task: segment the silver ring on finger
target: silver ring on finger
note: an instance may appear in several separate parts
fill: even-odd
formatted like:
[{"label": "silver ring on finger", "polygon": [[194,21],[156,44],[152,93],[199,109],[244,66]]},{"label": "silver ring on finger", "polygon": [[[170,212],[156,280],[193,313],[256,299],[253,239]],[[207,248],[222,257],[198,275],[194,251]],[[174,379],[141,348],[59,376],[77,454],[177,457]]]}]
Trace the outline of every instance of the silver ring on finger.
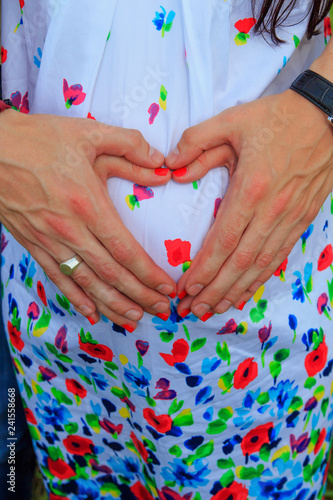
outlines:
[{"label": "silver ring on finger", "polygon": [[61,263],[60,264],[60,269],[63,274],[67,276],[71,276],[83,260],[80,256],[76,255],[75,256]]}]

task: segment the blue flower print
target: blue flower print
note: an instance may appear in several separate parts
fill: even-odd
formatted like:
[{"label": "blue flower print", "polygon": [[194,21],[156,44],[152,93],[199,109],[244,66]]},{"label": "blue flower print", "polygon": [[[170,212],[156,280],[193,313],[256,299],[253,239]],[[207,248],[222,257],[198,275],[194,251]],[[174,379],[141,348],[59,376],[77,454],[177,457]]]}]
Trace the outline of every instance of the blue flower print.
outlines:
[{"label": "blue flower print", "polygon": [[134,365],[129,364],[129,368],[125,368],[124,373],[125,378],[131,385],[135,389],[134,392],[140,396],[146,397],[146,393],[143,389],[150,385],[151,375],[148,369],[146,369],[143,365],[139,371]]},{"label": "blue flower print", "polygon": [[132,457],[128,457],[124,459],[116,457],[112,457],[107,460],[108,466],[109,464],[112,469],[115,472],[122,475],[132,481],[138,473],[139,474],[141,468],[140,464],[137,460]]},{"label": "blue flower print", "polygon": [[202,460],[196,460],[191,468],[183,463],[182,459],[175,459],[172,463],[168,462],[171,467],[164,467],[162,470],[162,475],[165,481],[176,482],[177,486],[182,488],[186,487],[191,488],[197,488],[201,486],[205,486],[208,482],[208,480],[204,478],[209,475],[210,471],[207,464],[205,466]]},{"label": "blue flower print", "polygon": [[68,409],[63,405],[59,404],[56,399],[52,399],[48,393],[44,393],[42,394],[37,394],[38,402],[37,401],[36,413],[42,420],[43,424],[54,426],[55,430],[60,430],[61,432],[62,428],[59,424],[65,425],[69,423],[69,420],[72,416]]},{"label": "blue flower print", "polygon": [[160,331],[166,331],[169,333],[177,333],[178,331],[179,324],[183,323],[186,319],[186,321],[198,322],[198,317],[191,313],[183,319],[177,312],[177,306],[172,302],[170,305],[171,310],[171,314],[167,321],[162,320],[157,317],[153,317],[152,321],[155,325],[155,328]]},{"label": "blue flower print", "polygon": [[168,15],[167,15],[166,11],[164,7],[160,6],[161,10],[161,12],[155,12],[155,17],[152,22],[153,22],[155,26],[157,31],[161,31],[162,35],[163,38],[165,33],[165,32],[169,32],[171,30],[174,18],[175,18],[175,12],[171,10]]},{"label": "blue flower print", "polygon": [[280,381],[276,387],[271,387],[268,391],[269,396],[271,401],[277,403],[278,413],[278,418],[282,418],[285,412],[287,412],[292,400],[296,395],[298,391],[298,386],[293,387],[294,381],[290,383],[289,379],[284,381]]}]

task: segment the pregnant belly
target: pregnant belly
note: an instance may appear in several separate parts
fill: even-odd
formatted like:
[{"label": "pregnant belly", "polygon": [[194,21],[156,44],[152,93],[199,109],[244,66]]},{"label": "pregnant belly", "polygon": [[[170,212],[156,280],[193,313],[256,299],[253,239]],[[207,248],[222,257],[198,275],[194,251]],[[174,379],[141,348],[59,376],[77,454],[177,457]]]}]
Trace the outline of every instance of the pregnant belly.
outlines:
[{"label": "pregnant belly", "polygon": [[227,167],[220,167],[210,171],[205,177],[196,183],[178,184],[171,180],[167,185],[150,188],[135,185],[122,179],[114,178],[108,180],[108,192],[125,225],[156,263],[168,273],[173,279],[178,280],[188,264],[193,259],[200,248],[208,231],[214,220],[214,214],[227,189],[229,177]]}]

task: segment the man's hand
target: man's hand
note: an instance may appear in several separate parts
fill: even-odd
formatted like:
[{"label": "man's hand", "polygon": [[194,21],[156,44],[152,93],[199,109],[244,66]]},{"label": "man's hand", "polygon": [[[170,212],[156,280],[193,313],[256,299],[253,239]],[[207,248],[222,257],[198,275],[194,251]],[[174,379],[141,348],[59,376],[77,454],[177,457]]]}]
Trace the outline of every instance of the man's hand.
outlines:
[{"label": "man's hand", "polygon": [[[26,248],[42,267],[49,277],[72,303],[77,310],[94,321],[99,320],[96,308],[113,322],[134,329],[144,310],[152,314],[169,315],[169,299],[165,296],[174,293],[176,286],[172,279],[156,265],[123,224],[111,201],[105,186],[106,179],[111,176],[123,177],[137,183],[153,186],[164,184],[169,181],[172,174],[160,175],[164,158],[162,154],[153,150],[138,131],[107,126],[93,120],[66,118],[47,115],[24,115],[7,109],[0,116],[0,220],[21,244]],[[76,253],[84,260],[71,277],[64,276],[59,270],[59,263],[73,257]]]},{"label": "man's hand", "polygon": [[207,319],[213,312],[224,313],[233,305],[237,307],[249,299],[262,284],[267,281],[289,254],[297,241],[316,216],[333,187],[333,130],[327,120],[325,114],[305,99],[289,89],[282,94],[263,98],[248,104],[232,108],[186,131],[178,144],[178,148],[167,157],[166,164],[171,169],[187,169],[185,174],[172,176],[176,182],[191,182],[205,174],[209,169],[224,165],[229,166],[232,175],[227,192],[218,210],[217,217],[204,242],[203,246],[178,284],[178,296],[188,295],[178,305],[178,312],[184,315],[189,309],[200,318]]}]

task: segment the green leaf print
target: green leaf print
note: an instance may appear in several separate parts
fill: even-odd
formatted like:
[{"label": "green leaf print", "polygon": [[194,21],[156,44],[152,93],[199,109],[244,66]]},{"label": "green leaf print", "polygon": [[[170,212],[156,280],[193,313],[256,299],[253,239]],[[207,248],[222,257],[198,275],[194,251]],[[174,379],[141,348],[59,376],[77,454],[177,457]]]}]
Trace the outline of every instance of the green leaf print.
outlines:
[{"label": "green leaf print", "polygon": [[270,372],[275,382],[278,376],[280,375],[282,367],[280,362],[272,361],[271,361],[269,365]]},{"label": "green leaf print", "polygon": [[61,307],[67,311],[68,311],[71,316],[73,315],[71,311],[70,310],[70,303],[68,299],[67,299],[63,294],[61,298],[59,294],[56,294],[56,299],[58,303]]},{"label": "green leaf print", "polygon": [[173,425],[177,427],[187,426],[191,426],[194,422],[192,414],[190,409],[185,409],[178,415],[177,415],[173,421]]},{"label": "green leaf print", "polygon": [[290,350],[288,349],[279,349],[274,355],[274,360],[279,363],[280,363],[288,358],[290,354]]},{"label": "green leaf print", "polygon": [[176,456],[178,458],[182,455],[182,451],[180,447],[178,445],[174,445],[168,450],[170,454]]},{"label": "green leaf print", "polygon": [[165,331],[160,333],[160,337],[162,341],[168,343],[172,341],[174,337],[174,333],[173,332],[169,332]]},{"label": "green leaf print", "polygon": [[60,406],[61,402],[62,403],[69,405],[72,405],[73,403],[73,402],[66,394],[59,390],[54,387],[50,390]]},{"label": "green leaf print", "polygon": [[230,470],[227,472],[220,478],[220,482],[223,487],[229,487],[233,482],[235,478],[235,475],[233,471],[231,470]]},{"label": "green leaf print", "polygon": [[240,466],[242,467],[237,467],[236,474],[239,479],[246,480],[250,480],[256,478],[260,478],[265,468],[264,464],[260,464],[256,467],[258,468],[250,467],[246,467]]},{"label": "green leaf print", "polygon": [[221,469],[229,469],[236,466],[233,460],[229,457],[228,459],[218,459],[217,462],[217,466]]},{"label": "green leaf print", "polygon": [[216,349],[217,354],[220,358],[223,361],[227,361],[228,367],[230,364],[231,359],[229,350],[228,345],[226,341],[224,341],[223,344],[223,346],[221,346],[220,342],[217,342]]},{"label": "green leaf print", "polygon": [[49,326],[51,319],[51,313],[43,307],[43,313],[34,326],[33,331],[33,335],[37,337],[39,337],[43,335],[47,330]]},{"label": "green leaf print", "polygon": [[191,347],[191,352],[193,352],[197,351],[203,347],[206,344],[207,338],[199,338],[201,339],[196,339],[196,340],[192,342]]},{"label": "green leaf print", "polygon": [[211,422],[210,421],[206,430],[206,433],[210,435],[220,434],[221,433],[225,430],[227,429],[227,424],[223,421],[219,419],[216,420]]},{"label": "green leaf print", "polygon": [[170,415],[171,415],[181,410],[182,406],[183,406],[184,402],[183,400],[178,402],[177,403],[177,399],[174,399],[169,408],[168,413]]}]

